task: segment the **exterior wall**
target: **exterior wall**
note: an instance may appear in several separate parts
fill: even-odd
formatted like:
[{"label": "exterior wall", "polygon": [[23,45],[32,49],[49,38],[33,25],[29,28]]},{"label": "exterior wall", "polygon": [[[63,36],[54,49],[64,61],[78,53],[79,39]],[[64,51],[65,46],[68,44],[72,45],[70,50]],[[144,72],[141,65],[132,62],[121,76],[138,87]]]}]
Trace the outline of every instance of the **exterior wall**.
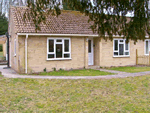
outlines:
[{"label": "exterior wall", "polygon": [[[28,57],[27,55],[28,63],[28,73],[41,72],[42,72],[45,67],[47,70],[48,71],[52,71],[54,67],[55,68],[58,70],[61,68],[67,70],[72,69],[87,68],[88,66],[88,44],[87,37],[71,37],[71,60],[47,60],[47,36],[29,36],[28,41]],[[138,41],[135,46],[133,41],[130,41],[130,57],[113,57],[113,41],[108,40],[106,43],[105,40],[98,38],[94,38],[94,65],[105,67],[116,66],[136,65],[136,49],[138,49],[138,54],[140,55],[144,55],[144,42],[142,41]],[[23,73],[25,73],[25,36],[19,36],[18,39],[18,53],[18,72]],[[11,61],[14,62],[15,60]],[[13,51],[13,46],[12,49]]]},{"label": "exterior wall", "polygon": [[7,53],[6,48],[6,44],[7,40],[3,45],[3,56],[6,57],[6,51]]},{"label": "exterior wall", "polygon": [[100,64],[100,53],[99,55],[100,51],[100,38],[93,38],[94,42],[94,65],[99,66]]},{"label": "exterior wall", "polygon": [[101,39],[100,46],[100,66],[105,67],[116,66],[120,66],[135,65],[136,63],[136,49],[138,49],[138,54],[140,55],[144,55],[144,42],[142,41],[138,41],[135,46],[133,41],[130,41],[130,57],[113,57],[113,41],[107,40],[107,42],[103,39]]},{"label": "exterior wall", "polygon": [[[28,57],[27,55],[28,63],[28,73],[38,72],[42,72],[45,67],[47,70],[48,71],[52,71],[54,67],[55,68],[58,70],[61,68],[66,70],[73,69],[77,69],[87,67],[88,55],[87,56],[88,52],[87,50],[88,46],[86,39],[87,38],[81,37],[71,37],[71,60],[47,60],[47,37],[45,36],[39,36],[35,37],[33,36],[29,36],[28,39]],[[24,73],[25,71],[25,37],[21,36],[19,36],[19,69],[21,73]],[[85,50],[86,47],[86,52]],[[53,36],[52,38],[54,38]]]},{"label": "exterior wall", "polygon": [[[10,15],[9,18],[10,18],[9,21],[9,28],[8,29],[10,37],[9,44],[9,48],[10,46],[9,50],[10,56],[9,54],[10,64],[11,68],[18,72],[19,72],[18,67],[19,69],[18,64],[18,38],[16,32],[16,28],[14,27],[15,25],[14,21],[14,17],[12,15],[11,9],[9,15]],[[14,41],[16,38],[16,56],[14,56]]]}]

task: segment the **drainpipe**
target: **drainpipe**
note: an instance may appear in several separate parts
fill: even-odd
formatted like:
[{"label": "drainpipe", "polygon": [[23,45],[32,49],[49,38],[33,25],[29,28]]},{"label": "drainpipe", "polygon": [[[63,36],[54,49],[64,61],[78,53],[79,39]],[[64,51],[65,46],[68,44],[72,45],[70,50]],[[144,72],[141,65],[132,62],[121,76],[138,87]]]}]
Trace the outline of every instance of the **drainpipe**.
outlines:
[{"label": "drainpipe", "polygon": [[25,44],[25,72],[27,75],[27,44],[28,34],[26,35]]}]

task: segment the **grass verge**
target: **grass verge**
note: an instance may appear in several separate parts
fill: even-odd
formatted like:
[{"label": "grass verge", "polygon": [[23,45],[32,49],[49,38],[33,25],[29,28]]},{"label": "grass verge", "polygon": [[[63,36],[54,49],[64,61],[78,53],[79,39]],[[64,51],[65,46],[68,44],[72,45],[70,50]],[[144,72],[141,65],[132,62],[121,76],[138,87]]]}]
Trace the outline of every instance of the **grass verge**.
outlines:
[{"label": "grass verge", "polygon": [[114,67],[112,68],[108,68],[111,70],[115,70],[124,72],[135,73],[139,72],[150,71],[150,67]]},{"label": "grass verge", "polygon": [[3,52],[1,50],[0,55],[2,58],[3,56]]},{"label": "grass verge", "polygon": [[[37,75],[52,76],[94,76],[107,75],[111,75],[115,73],[113,73],[105,72],[97,70],[89,69],[84,69],[82,70],[75,70],[67,71],[63,70],[48,72],[42,72],[37,74]],[[31,74],[34,75],[36,74]]]},{"label": "grass verge", "polygon": [[0,112],[57,112],[63,112],[67,113],[84,112],[95,113],[106,112],[113,113],[117,112],[121,112],[125,113],[128,112],[150,113],[150,104],[149,106],[150,100],[150,76],[146,75],[148,76],[133,77],[121,79],[117,78],[118,79],[102,80],[56,80],[38,79],[12,79],[0,77]]}]

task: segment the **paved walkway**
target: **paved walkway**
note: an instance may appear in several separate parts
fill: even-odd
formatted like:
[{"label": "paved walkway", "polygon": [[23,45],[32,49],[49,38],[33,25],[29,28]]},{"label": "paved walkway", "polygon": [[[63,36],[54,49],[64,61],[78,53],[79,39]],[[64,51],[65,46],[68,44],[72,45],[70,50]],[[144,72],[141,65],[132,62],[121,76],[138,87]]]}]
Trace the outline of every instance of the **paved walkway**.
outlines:
[{"label": "paved walkway", "polygon": [[115,73],[115,75],[98,76],[43,76],[31,75],[33,76],[29,75],[20,75],[18,74],[13,70],[11,68],[7,69],[2,69],[7,66],[5,65],[6,66],[2,65],[4,66],[0,66],[0,70],[3,76],[9,78],[29,78],[44,79],[105,79],[120,78],[130,77],[141,76],[150,74],[150,71],[145,72],[133,73],[129,73],[117,71],[111,70],[101,69],[97,69],[99,70],[108,72]]}]

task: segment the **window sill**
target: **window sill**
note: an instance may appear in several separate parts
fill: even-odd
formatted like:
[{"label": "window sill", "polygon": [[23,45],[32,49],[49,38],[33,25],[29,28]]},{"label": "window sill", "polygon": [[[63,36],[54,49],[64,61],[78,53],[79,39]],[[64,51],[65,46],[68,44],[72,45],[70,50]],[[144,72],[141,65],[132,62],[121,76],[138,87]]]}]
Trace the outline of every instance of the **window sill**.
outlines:
[{"label": "window sill", "polygon": [[129,58],[131,56],[113,56],[113,58]]},{"label": "window sill", "polygon": [[149,54],[145,54],[145,56],[149,56]]},{"label": "window sill", "polygon": [[51,60],[49,61],[54,60],[71,60],[73,58],[56,58],[52,59],[47,59],[47,61]]}]

